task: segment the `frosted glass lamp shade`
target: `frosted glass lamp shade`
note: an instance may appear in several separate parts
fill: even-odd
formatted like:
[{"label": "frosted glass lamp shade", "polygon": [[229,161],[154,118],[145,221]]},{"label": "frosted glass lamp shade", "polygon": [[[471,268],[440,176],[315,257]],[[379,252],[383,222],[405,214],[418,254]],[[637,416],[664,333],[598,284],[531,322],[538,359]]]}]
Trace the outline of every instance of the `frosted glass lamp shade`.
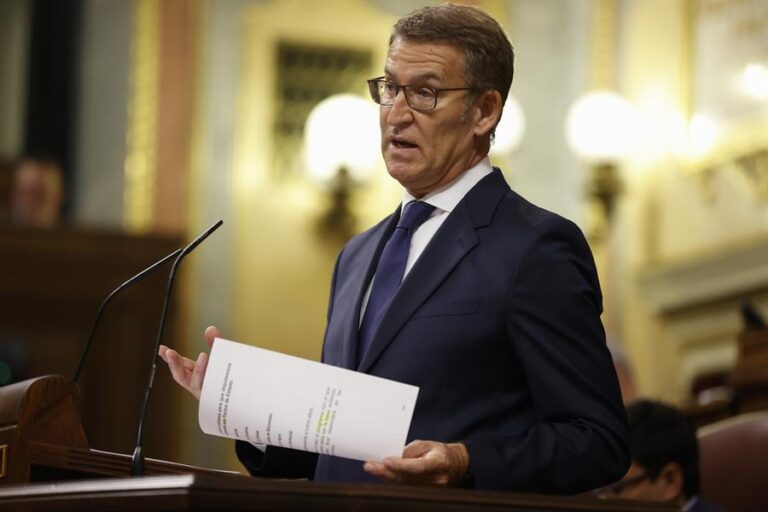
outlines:
[{"label": "frosted glass lamp shade", "polygon": [[333,180],[341,168],[345,168],[350,178],[355,182],[366,182],[379,166],[380,158],[380,136],[378,122],[378,107],[368,100],[354,94],[341,94],[327,98],[316,105],[309,115],[305,126],[304,141],[305,160],[307,172],[311,179],[319,183],[328,183]]},{"label": "frosted glass lamp shade", "polygon": [[749,63],[746,67],[743,73],[741,81],[741,87],[743,92],[756,100],[768,100],[768,67],[760,63]]},{"label": "frosted glass lamp shade", "polygon": [[498,156],[510,154],[515,151],[520,144],[524,135],[526,126],[524,113],[519,103],[515,97],[510,94],[505,104],[500,122],[496,128],[495,139],[490,149],[491,156]]},{"label": "frosted glass lamp shade", "polygon": [[591,92],[580,98],[569,109],[566,121],[566,135],[569,146],[581,159],[594,164],[615,163],[627,157],[631,150],[636,130],[634,109],[630,102],[622,96],[612,91],[600,90]]}]

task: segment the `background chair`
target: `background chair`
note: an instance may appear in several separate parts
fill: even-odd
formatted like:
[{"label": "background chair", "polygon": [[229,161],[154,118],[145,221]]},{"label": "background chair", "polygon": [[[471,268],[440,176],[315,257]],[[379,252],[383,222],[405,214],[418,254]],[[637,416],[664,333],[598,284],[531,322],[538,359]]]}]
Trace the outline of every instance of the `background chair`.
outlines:
[{"label": "background chair", "polygon": [[701,492],[703,499],[723,506],[730,512],[765,512],[768,508],[768,412],[753,412],[744,414],[708,425],[698,430],[700,453]]}]

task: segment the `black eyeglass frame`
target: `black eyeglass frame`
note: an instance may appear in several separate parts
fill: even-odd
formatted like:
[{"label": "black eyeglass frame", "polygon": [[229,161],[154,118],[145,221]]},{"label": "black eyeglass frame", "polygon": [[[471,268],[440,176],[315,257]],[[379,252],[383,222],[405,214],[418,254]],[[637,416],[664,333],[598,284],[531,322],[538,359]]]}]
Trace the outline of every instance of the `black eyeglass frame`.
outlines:
[{"label": "black eyeglass frame", "polygon": [[[393,105],[401,89],[404,93],[406,102],[411,109],[421,112],[428,112],[434,110],[437,106],[439,93],[449,91],[476,91],[481,89],[474,87],[439,88],[418,84],[409,84],[401,85],[383,76],[367,80],[369,88],[369,92],[373,101],[382,106],[388,107]],[[408,88],[414,88],[427,89],[434,92],[434,98],[432,108],[422,108],[414,107],[409,99]],[[381,101],[381,95],[379,89],[379,84],[387,84],[395,85],[396,90],[391,103],[385,103]]]}]

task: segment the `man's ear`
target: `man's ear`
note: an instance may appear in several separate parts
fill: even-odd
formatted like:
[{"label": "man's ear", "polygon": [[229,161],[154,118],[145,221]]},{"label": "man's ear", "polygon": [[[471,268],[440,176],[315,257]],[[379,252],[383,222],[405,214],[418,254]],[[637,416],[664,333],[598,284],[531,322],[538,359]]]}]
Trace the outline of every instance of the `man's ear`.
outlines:
[{"label": "man's ear", "polygon": [[678,500],[685,496],[684,489],[684,473],[682,468],[677,462],[668,462],[662,469],[656,479],[662,486],[661,490],[662,494],[661,498],[666,501]]},{"label": "man's ear", "polygon": [[498,124],[503,107],[503,101],[500,93],[495,90],[485,90],[482,94],[476,101],[476,121],[474,125],[474,132],[476,136],[482,136],[486,135]]}]

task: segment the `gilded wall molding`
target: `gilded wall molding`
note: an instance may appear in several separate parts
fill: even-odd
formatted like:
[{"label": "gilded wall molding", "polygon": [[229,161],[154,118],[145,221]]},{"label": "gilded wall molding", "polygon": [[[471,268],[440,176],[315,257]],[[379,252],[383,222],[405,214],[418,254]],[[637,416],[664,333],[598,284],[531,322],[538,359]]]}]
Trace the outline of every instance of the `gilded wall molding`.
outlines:
[{"label": "gilded wall molding", "polygon": [[134,0],[133,9],[130,81],[128,107],[128,121],[126,147],[126,158],[124,167],[125,179],[123,209],[123,224],[126,230],[133,232],[143,232],[150,229],[154,207],[154,187],[156,168],[157,113],[159,62],[159,27],[160,3],[154,0]]},{"label": "gilded wall molding", "polygon": [[702,157],[682,162],[681,168],[700,185],[705,198],[711,198],[712,192],[711,182],[717,173],[727,170],[735,170],[743,175],[751,185],[754,197],[763,202],[768,202],[768,135],[768,118],[761,119],[757,118],[729,126],[714,149]]},{"label": "gilded wall molding", "polygon": [[652,267],[639,272],[639,288],[647,304],[655,313],[668,314],[694,308],[703,304],[738,298],[750,294],[768,291],[768,238],[756,238],[718,250],[705,252],[682,260]]},{"label": "gilded wall molding", "polygon": [[592,0],[590,62],[591,84],[594,89],[614,89],[616,85],[616,78],[617,19],[618,9],[617,0]]}]

